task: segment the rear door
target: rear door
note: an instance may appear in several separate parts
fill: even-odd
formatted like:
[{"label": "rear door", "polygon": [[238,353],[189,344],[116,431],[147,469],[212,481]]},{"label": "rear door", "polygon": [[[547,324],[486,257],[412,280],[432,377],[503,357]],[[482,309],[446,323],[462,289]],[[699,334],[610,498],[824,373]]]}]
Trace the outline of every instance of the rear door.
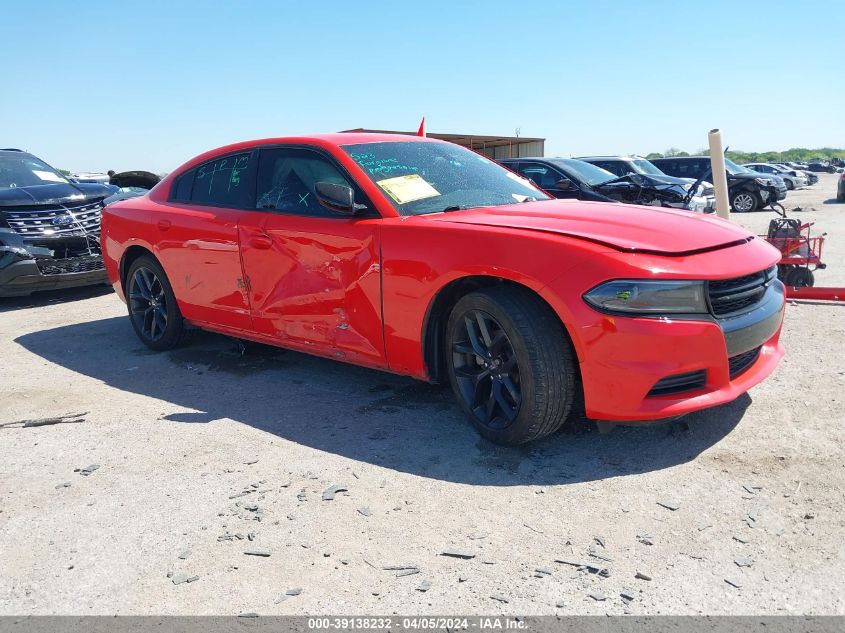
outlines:
[{"label": "rear door", "polygon": [[182,174],[174,183],[169,201],[153,211],[152,223],[157,234],[156,254],[165,269],[183,314],[187,320],[233,329],[249,331],[252,327],[247,292],[243,277],[238,240],[238,222],[245,208],[251,207],[254,195],[253,181],[256,158],[255,152],[247,151],[219,157]]},{"label": "rear door", "polygon": [[241,216],[238,227],[243,264],[248,283],[253,322],[257,332],[277,340],[280,344],[376,367],[386,367],[381,308],[381,279],[379,234],[380,218],[375,211],[363,211],[354,216],[343,216],[322,206],[316,199],[315,186],[317,182],[330,182],[352,186],[356,191],[356,203],[375,209],[342,168],[325,152],[311,148],[287,146],[261,149],[258,159],[256,200],[253,209]]}]

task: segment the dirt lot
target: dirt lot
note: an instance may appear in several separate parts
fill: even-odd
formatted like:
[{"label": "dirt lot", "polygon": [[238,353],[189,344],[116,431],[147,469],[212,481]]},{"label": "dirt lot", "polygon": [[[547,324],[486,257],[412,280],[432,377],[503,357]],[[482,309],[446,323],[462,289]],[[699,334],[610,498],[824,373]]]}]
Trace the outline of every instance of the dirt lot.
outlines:
[{"label": "dirt lot", "polygon": [[[51,294],[0,303],[0,423],[71,412],[87,412],[84,423],[32,428],[0,428],[0,614],[353,614],[430,613],[845,614],[843,395],[845,388],[845,305],[790,304],[783,338],[788,355],[772,378],[730,405],[693,415],[673,424],[559,435],[520,449],[502,449],[480,440],[452,403],[450,391],[405,379],[281,350],[252,349],[242,356],[233,340],[201,334],[190,346],[166,354],[151,353],[137,341],[117,297],[101,290]],[[791,193],[785,202],[828,232],[827,270],[817,272],[817,285],[845,285],[845,204],[834,203],[835,176],[825,174],[813,188]],[[734,218],[757,232],[765,232],[771,211]],[[322,492],[336,484],[348,489],[325,501]],[[587,561],[599,574],[557,561]],[[453,549],[473,558],[442,555]],[[75,471],[99,464],[89,475]]]}]

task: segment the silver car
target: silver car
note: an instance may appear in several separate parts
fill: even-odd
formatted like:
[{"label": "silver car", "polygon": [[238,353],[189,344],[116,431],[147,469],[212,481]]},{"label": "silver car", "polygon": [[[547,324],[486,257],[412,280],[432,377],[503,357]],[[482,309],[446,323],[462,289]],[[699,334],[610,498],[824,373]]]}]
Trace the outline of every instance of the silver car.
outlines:
[{"label": "silver car", "polygon": [[776,164],[766,163],[746,163],[745,167],[759,173],[767,174],[781,177],[789,190],[805,187],[809,184],[808,178],[801,172],[797,170],[791,170]]}]

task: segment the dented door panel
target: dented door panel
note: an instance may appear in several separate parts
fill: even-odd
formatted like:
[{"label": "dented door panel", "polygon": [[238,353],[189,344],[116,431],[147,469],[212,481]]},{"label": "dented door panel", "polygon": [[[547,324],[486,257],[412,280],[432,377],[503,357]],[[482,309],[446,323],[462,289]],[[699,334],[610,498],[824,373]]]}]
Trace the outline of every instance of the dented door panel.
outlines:
[{"label": "dented door panel", "polygon": [[306,217],[269,212],[243,212],[239,224],[239,233],[244,269],[247,276],[254,328],[257,333],[277,339],[280,344],[309,349],[315,353],[386,368],[381,315],[378,219],[324,218]]}]

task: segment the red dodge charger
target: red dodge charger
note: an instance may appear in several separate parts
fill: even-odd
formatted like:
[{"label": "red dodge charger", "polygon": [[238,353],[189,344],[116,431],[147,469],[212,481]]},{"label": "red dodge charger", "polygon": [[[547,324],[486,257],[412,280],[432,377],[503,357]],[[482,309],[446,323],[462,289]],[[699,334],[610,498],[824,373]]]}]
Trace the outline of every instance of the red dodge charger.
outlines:
[{"label": "red dodge charger", "polygon": [[590,418],[614,421],[648,420],[671,417],[731,401],[771,373],[784,352],[778,342],[784,307],[784,288],[775,276],[779,252],[737,225],[715,218],[670,209],[552,199],[530,182],[472,151],[439,140],[395,135],[347,133],[243,142],[208,152],[184,164],[144,197],[109,205],[103,214],[101,239],[107,271],[117,294],[126,301],[131,325],[143,343],[158,351],[175,346],[189,328],[200,328],[432,381],[449,381],[461,408],[483,436],[503,444],[518,444],[555,432],[580,402]]}]

